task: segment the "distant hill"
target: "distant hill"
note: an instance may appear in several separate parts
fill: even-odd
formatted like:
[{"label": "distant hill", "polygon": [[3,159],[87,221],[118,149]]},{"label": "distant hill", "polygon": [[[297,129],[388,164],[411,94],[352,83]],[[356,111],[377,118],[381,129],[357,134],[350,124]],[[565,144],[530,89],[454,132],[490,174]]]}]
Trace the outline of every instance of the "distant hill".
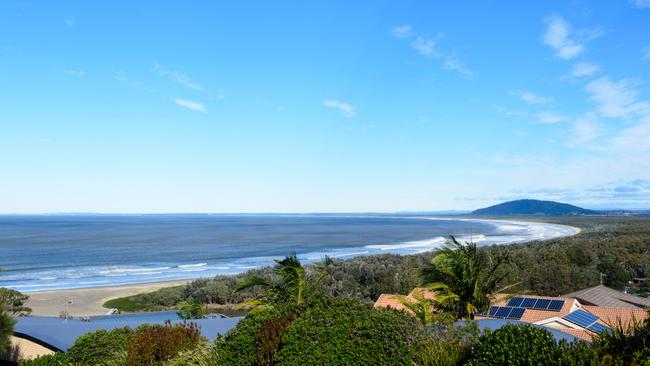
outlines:
[{"label": "distant hill", "polygon": [[568,204],[551,201],[546,201],[527,199],[510,201],[484,208],[478,209],[472,212],[473,215],[546,215],[550,216],[577,215],[586,215],[595,214],[598,212]]}]

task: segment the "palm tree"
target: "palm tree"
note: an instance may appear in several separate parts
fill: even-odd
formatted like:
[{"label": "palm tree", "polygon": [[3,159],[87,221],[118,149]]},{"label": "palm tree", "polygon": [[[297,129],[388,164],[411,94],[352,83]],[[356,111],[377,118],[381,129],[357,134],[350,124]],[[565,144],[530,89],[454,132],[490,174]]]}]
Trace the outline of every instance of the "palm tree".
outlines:
[{"label": "palm tree", "polygon": [[203,306],[199,303],[183,301],[177,304],[178,309],[177,313],[181,319],[200,319],[204,318],[204,310]]},{"label": "palm tree", "polygon": [[400,295],[396,298],[424,325],[436,324],[440,322],[441,318],[441,314],[448,314],[448,311],[452,309],[458,300],[458,297],[454,294],[450,294],[436,293],[436,296],[432,298],[425,297],[421,292],[415,291],[410,295],[415,301],[409,299],[409,297]]},{"label": "palm tree", "polygon": [[262,290],[260,295],[239,305],[241,307],[252,307],[261,309],[272,306],[274,304],[287,303],[300,304],[304,303],[305,298],[312,289],[306,277],[305,269],[302,266],[295,253],[280,260],[275,260],[276,264],[274,271],[278,278],[277,283],[273,283],[263,278],[255,276],[245,279],[236,290],[239,291],[251,288],[257,287]]},{"label": "palm tree", "polygon": [[507,253],[495,259],[489,257],[481,258],[474,242],[459,243],[452,235],[445,246],[436,252],[431,261],[431,266],[423,270],[423,276],[428,288],[434,291],[443,293],[449,296],[456,295],[457,301],[453,309],[458,318],[473,318],[474,314],[486,311],[489,307],[493,294],[503,290],[496,288],[505,277],[505,273],[499,270],[507,258]]}]

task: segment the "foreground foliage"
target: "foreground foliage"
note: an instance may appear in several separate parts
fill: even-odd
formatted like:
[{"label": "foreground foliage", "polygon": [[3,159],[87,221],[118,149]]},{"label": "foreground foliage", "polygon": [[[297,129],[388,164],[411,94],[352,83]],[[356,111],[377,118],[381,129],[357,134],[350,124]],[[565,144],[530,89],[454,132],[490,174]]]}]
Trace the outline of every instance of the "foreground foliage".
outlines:
[{"label": "foreground foliage", "polygon": [[10,342],[10,337],[13,333],[13,329],[15,322],[12,316],[1,308],[0,309],[0,354],[1,354],[9,350]]},{"label": "foreground foliage", "polygon": [[81,336],[76,340],[74,345],[67,351],[68,360],[72,363],[84,365],[96,365],[114,357],[114,355],[127,351],[130,341],[136,331],[128,327],[124,327],[108,331],[106,330],[101,330]]},{"label": "foreground foliage", "polygon": [[494,331],[481,336],[477,345],[472,351],[472,355],[467,365],[471,366],[490,365],[552,365],[556,363],[559,355],[559,349],[551,333],[544,329],[529,325],[512,325],[508,324]]}]

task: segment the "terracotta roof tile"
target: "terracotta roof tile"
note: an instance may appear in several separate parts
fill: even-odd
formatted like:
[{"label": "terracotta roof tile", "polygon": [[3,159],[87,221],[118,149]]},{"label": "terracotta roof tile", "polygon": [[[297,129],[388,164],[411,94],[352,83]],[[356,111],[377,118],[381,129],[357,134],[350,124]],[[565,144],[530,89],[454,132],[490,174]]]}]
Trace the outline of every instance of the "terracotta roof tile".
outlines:
[{"label": "terracotta roof tile", "polygon": [[648,317],[648,313],[644,310],[631,308],[601,307],[588,305],[584,305],[583,308],[593,314],[600,318],[600,322],[608,326],[613,327],[618,326],[620,319],[620,323],[626,330],[635,321],[639,322],[644,320]]},{"label": "terracotta roof tile", "polygon": [[401,295],[385,294],[381,294],[375,303],[373,308],[390,308],[409,311],[397,297]]}]

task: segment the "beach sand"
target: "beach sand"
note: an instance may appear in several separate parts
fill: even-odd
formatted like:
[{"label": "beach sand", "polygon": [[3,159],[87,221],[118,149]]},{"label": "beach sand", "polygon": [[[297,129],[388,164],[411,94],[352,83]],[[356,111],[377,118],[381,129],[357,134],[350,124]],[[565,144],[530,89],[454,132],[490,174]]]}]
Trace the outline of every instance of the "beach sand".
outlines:
[{"label": "beach sand", "polygon": [[[105,315],[109,310],[102,306],[106,301],[116,298],[154,291],[161,288],[182,285],[193,281],[194,279],[181,280],[124,285],[63,290],[58,290],[26,293],[31,297],[27,305],[33,310],[32,314],[39,316],[59,316],[66,308],[66,302],[71,299],[73,303],[68,306],[70,315],[77,316]],[[573,232],[565,232],[563,236],[569,236],[579,234],[581,229],[565,225],[541,223],[540,221],[533,224],[539,224],[560,227]],[[508,220],[511,222],[521,224],[521,221]],[[499,219],[500,222],[508,222]]]},{"label": "beach sand", "polygon": [[32,315],[39,316],[57,316],[66,309],[66,302],[71,299],[73,303],[69,305],[69,315],[76,316],[104,315],[110,310],[103,307],[103,303],[111,299],[154,291],[161,288],[182,285],[192,281],[193,280],[178,280],[176,281],[171,281],[137,284],[87,288],[37,292],[27,293],[30,297],[27,304],[32,310]]}]

